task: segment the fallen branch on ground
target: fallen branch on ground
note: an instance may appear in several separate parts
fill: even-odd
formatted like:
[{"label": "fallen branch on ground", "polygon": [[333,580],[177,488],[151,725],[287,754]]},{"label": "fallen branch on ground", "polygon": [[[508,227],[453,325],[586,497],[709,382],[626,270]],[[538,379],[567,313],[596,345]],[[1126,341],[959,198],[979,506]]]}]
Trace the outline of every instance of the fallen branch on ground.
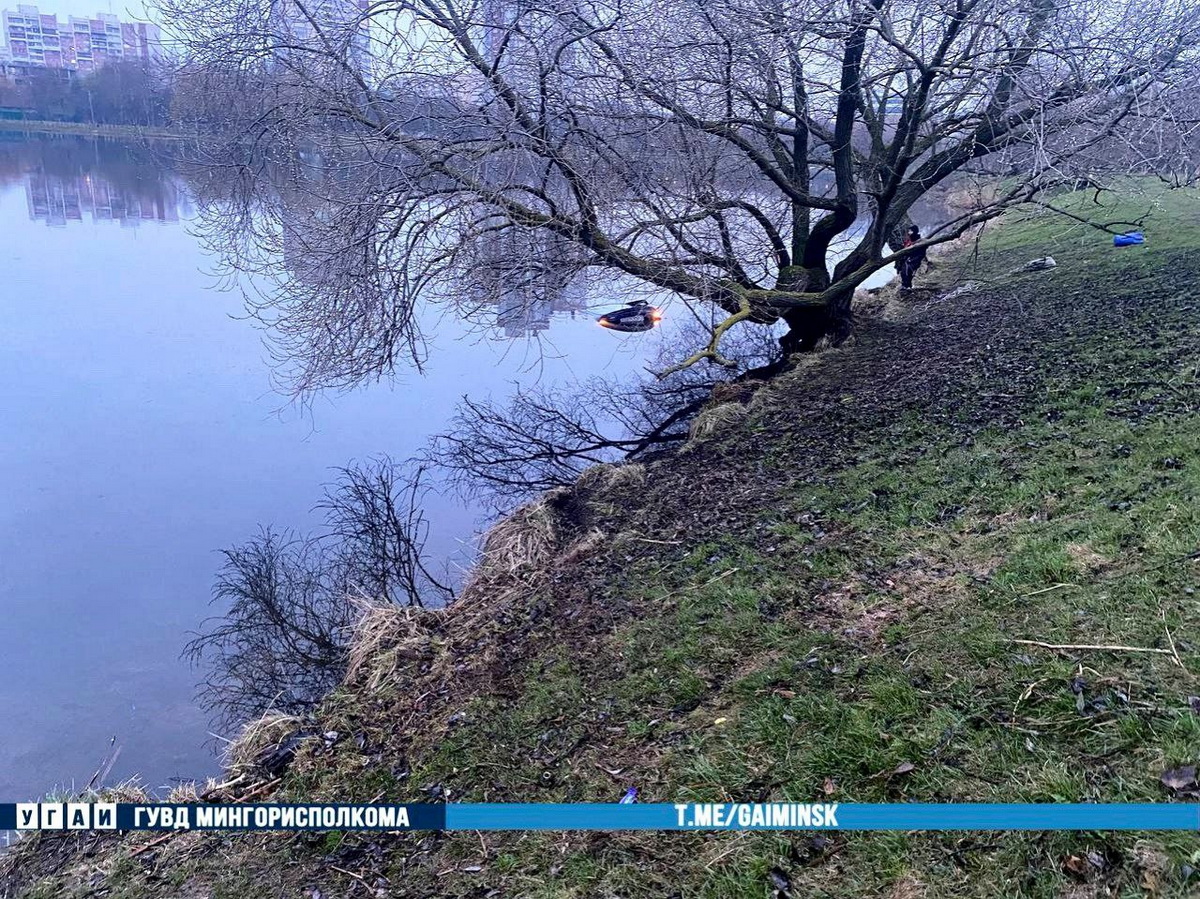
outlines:
[{"label": "fallen branch on ground", "polygon": [[1022,598],[1027,598],[1039,595],[1061,589],[1067,588],[1080,589],[1079,585],[1071,583],[1057,583],[1049,587],[1034,591],[1030,593],[1024,594]]},{"label": "fallen branch on ground", "polygon": [[[234,799],[232,803],[244,803],[263,794],[280,783],[283,778],[276,779],[266,782]],[[171,831],[144,844],[131,850],[130,857],[136,856],[162,843],[179,834],[188,831]]]},{"label": "fallen branch on ground", "polygon": [[1162,619],[1165,633],[1173,660],[1179,668],[1186,670],[1185,666],[1180,657],[1174,640],[1167,623],[1165,611],[1160,604],[1160,615]]},{"label": "fallen branch on ground", "polygon": [[152,848],[165,842],[172,837],[181,831],[173,831],[162,835],[134,849],[130,853],[130,857],[134,857]]},{"label": "fallen branch on ground", "polygon": [[1116,645],[1086,644],[1055,644],[1032,640],[1015,639],[1010,641],[1017,644],[1033,646],[1053,650],[1080,651],[1095,651],[1145,653],[1173,655],[1170,650],[1157,648]]}]

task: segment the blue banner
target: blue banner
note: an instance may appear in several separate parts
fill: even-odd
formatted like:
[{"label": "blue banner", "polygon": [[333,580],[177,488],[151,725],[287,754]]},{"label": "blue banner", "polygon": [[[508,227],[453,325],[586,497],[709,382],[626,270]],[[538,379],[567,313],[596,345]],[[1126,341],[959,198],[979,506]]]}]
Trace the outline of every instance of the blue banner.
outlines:
[{"label": "blue banner", "polygon": [[452,830],[894,830],[906,831],[973,830],[1200,830],[1200,806],[1164,803],[1124,804],[986,804],[964,803],[841,804],[765,803],[688,804],[448,804],[445,827]]},{"label": "blue banner", "polygon": [[387,831],[422,830],[605,831],[628,830],[677,831],[752,830],[941,831],[956,830],[1032,831],[1047,830],[1200,830],[1200,805],[1172,803],[1115,804],[829,803],[590,803],[568,804],[533,803],[373,804],[277,804],[273,803],[127,804],[128,803],[0,803],[0,830],[210,830],[233,831],[266,830],[336,830]]}]

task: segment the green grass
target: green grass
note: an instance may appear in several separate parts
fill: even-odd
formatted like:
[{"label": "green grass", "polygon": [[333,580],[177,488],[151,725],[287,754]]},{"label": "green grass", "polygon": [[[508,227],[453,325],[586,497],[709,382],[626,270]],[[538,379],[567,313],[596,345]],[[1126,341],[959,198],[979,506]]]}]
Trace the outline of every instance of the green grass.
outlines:
[{"label": "green grass", "polygon": [[[955,434],[920,433],[929,452],[899,471],[878,459],[863,460],[827,485],[808,485],[794,512],[819,514],[826,530],[838,532],[836,551],[786,525],[774,528],[786,547],[769,556],[730,544],[698,547],[668,579],[646,581],[639,606],[656,611],[613,632],[595,669],[559,658],[536,671],[524,696],[477,714],[478,725],[452,734],[420,776],[487,784],[486,771],[502,771],[510,795],[563,801],[618,797],[622,789],[585,764],[560,766],[551,785],[538,784],[538,768],[521,757],[556,727],[555,746],[563,750],[602,710],[619,731],[617,754],[581,752],[598,763],[655,773],[650,800],[814,799],[830,794],[840,801],[1160,801],[1166,798],[1157,776],[1167,767],[1198,760],[1200,722],[1186,704],[1200,666],[1189,643],[1181,670],[1170,655],[1117,652],[1061,653],[1012,643],[1012,639],[1167,648],[1166,628],[1183,642],[1200,627],[1200,608],[1191,600],[1200,572],[1188,555],[1200,548],[1200,419],[1193,415],[1135,424],[1111,420],[1100,406],[1080,405],[1053,425],[1035,420],[1022,430],[979,435],[970,447],[957,446]],[[868,893],[913,876],[936,895],[993,895],[1001,882],[1013,895],[1052,896],[1064,889],[1061,860],[1098,844],[1133,871],[1138,836],[1067,834],[1035,837],[999,836],[977,854],[985,882],[968,886],[940,857],[955,840],[881,835],[849,839],[839,861]],[[740,896],[759,889],[778,852],[754,837],[716,872],[684,855],[671,862],[699,896]],[[541,895],[590,895],[620,873],[624,887],[641,896],[655,889],[653,871],[641,878],[618,859],[573,861]],[[812,618],[812,590],[828,581],[860,590],[833,625]],[[1151,838],[1170,863],[1162,884],[1183,889],[1178,873],[1200,846],[1190,834]],[[899,608],[870,640],[843,632],[848,623]],[[519,870],[521,855],[509,850],[504,868]],[[816,866],[812,887],[826,875]]]},{"label": "green grass", "polygon": [[[537,730],[559,720],[585,721],[601,707],[620,735],[613,746],[583,746],[545,798],[617,797],[621,787],[596,774],[595,765],[654,772],[647,799],[814,798],[830,795],[841,801],[1164,801],[1160,772],[1200,757],[1200,722],[1187,703],[1197,686],[1200,570],[1193,555],[1200,547],[1200,417],[1192,413],[1129,415],[1128,408],[1195,390],[1198,359],[1192,353],[1170,354],[1178,336],[1134,331],[1127,343],[1068,320],[1069,368],[1047,357],[1040,389],[1020,427],[977,431],[966,442],[957,423],[932,423],[916,412],[889,424],[887,437],[828,480],[794,483],[792,504],[765,513],[774,553],[736,535],[698,547],[671,570],[638,572],[636,607],[654,611],[613,631],[597,657],[538,670],[535,689],[494,713],[503,718],[454,743],[452,757],[519,771],[509,747],[529,747]],[[838,839],[836,867],[850,894],[880,895],[914,882],[928,896],[1062,896],[1079,879],[1063,870],[1065,858],[1099,852],[1105,862],[1085,877],[1123,894],[1189,892],[1184,872],[1200,848],[1195,835],[1079,834],[936,836],[880,834]],[[1007,226],[984,240],[996,261],[1047,252],[1061,257],[1053,275],[1029,276],[1029,291],[1094,291],[1109,278],[1131,289],[1169,276],[1174,252],[1200,245],[1195,194],[1157,193],[1146,226],[1150,247],[1118,252],[1105,235],[1046,218]],[[688,896],[762,895],[767,869],[795,854],[801,842],[746,836],[715,869],[711,859],[730,847],[662,851]],[[569,867],[538,895],[653,894],[662,868],[630,871],[630,859],[616,855]],[[1012,642],[1116,645],[1169,651],[1174,640],[1184,667],[1171,654],[1118,651],[1061,652]],[[821,896],[827,865],[797,868],[791,861],[792,881]],[[1139,202],[1103,212],[1105,219],[1128,215]],[[1083,212],[1083,195],[1056,199]],[[992,261],[992,278],[1010,263]]]},{"label": "green grass", "polygon": [[[1107,226],[1113,233],[1141,229],[1149,242],[1142,247],[1125,248],[1124,256],[1133,257],[1143,251],[1196,247],[1200,225],[1200,193],[1192,189],[1171,189],[1152,179],[1127,179],[1115,182],[1099,193],[1094,190],[1059,191],[1043,196],[1040,205],[1033,205],[1008,213],[998,228],[989,228],[982,248],[985,252],[1045,248],[1052,256],[1056,251],[1074,256],[1079,252],[1089,253],[1094,246],[1112,250],[1111,235],[1093,226]],[[1080,223],[1079,218],[1085,219],[1093,225]]]}]

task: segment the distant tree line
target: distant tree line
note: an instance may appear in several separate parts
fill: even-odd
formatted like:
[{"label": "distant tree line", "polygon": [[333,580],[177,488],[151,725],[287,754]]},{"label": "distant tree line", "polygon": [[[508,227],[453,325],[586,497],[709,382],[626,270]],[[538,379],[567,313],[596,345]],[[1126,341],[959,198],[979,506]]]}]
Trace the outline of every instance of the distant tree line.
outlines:
[{"label": "distant tree line", "polygon": [[65,72],[49,69],[35,69],[20,79],[0,80],[0,107],[22,110],[26,118],[62,122],[166,127],[170,122],[174,90],[172,81],[161,69],[139,62],[130,61],[109,64],[93,73],[71,78]]}]

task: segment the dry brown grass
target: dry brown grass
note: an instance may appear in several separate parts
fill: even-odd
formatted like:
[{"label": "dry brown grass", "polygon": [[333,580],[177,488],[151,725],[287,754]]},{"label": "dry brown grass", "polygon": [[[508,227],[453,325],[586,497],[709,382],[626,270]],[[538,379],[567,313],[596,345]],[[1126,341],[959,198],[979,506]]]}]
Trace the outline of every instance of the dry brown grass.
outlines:
[{"label": "dry brown grass", "polygon": [[523,589],[549,569],[559,545],[560,532],[558,517],[551,504],[570,492],[567,487],[546,493],[542,498],[521,507],[491,528],[484,537],[480,556],[456,604],[462,608],[485,598],[490,602],[503,601],[506,593]]},{"label": "dry brown grass", "polygon": [[900,290],[898,285],[890,283],[881,287],[870,290],[860,290],[855,293],[854,310],[856,317],[864,320],[877,319],[885,321],[897,321],[908,308],[900,299]]},{"label": "dry brown grass", "polygon": [[722,432],[729,431],[746,418],[749,413],[748,407],[738,402],[729,402],[704,409],[696,418],[689,431],[689,441],[702,441]]},{"label": "dry brown grass", "polygon": [[605,543],[607,537],[605,533],[598,529],[592,529],[566,547],[558,560],[559,565],[567,567],[574,565],[584,560]]},{"label": "dry brown grass", "polygon": [[736,402],[744,404],[750,402],[757,390],[763,386],[762,382],[752,381],[735,381],[733,382],[724,382],[716,384],[711,391],[710,400],[711,404],[721,404],[729,402]]},{"label": "dry brown grass", "polygon": [[80,801],[114,802],[119,803],[144,803],[150,801],[149,793],[135,776],[114,785],[102,788],[93,792],[86,793],[81,796]]},{"label": "dry brown grass", "polygon": [[609,490],[618,490],[625,487],[638,486],[645,483],[647,475],[645,464],[637,463],[625,463],[623,464],[603,464],[595,465],[582,472],[577,482],[578,489],[603,493]]},{"label": "dry brown grass", "polygon": [[893,884],[889,899],[923,899],[928,894],[925,884],[912,873],[905,873]]},{"label": "dry brown grass", "polygon": [[[125,833],[116,831],[32,831],[20,833],[11,845],[0,847],[0,897],[17,896],[26,885],[41,878],[55,875],[79,865],[80,860],[98,854],[98,847],[120,844]],[[135,777],[97,790],[88,790],[71,797],[54,796],[56,801],[143,803],[151,801],[150,796]],[[91,862],[85,862],[83,867],[91,867]]]},{"label": "dry brown grass", "polygon": [[[573,491],[563,487],[517,509],[490,529],[483,537],[481,552],[457,601],[445,610],[431,610],[364,603],[364,612],[352,637],[346,682],[355,689],[370,694],[401,685],[415,688],[417,681],[455,677],[466,649],[457,643],[478,643],[508,608],[516,608],[532,599],[557,567],[583,556],[604,537],[596,530],[567,545],[561,507],[571,499]],[[642,477],[641,466],[605,466],[591,474],[592,481],[606,483]],[[488,653],[473,655],[473,663],[486,664]]]},{"label": "dry brown grass", "polygon": [[193,781],[179,783],[170,790],[165,800],[169,803],[195,803],[203,801],[204,795],[214,792],[220,785],[216,779],[208,778],[203,784]]},{"label": "dry brown grass", "polygon": [[768,416],[786,412],[795,406],[797,390],[804,390],[803,385],[821,376],[821,369],[845,354],[845,347],[823,346],[820,351],[793,356],[789,361],[789,370],[756,390],[750,399],[748,409],[757,416]]},{"label": "dry brown grass", "polygon": [[377,692],[405,665],[418,665],[432,658],[436,651],[434,632],[446,613],[442,611],[392,605],[370,605],[365,609],[351,639],[346,682],[361,684],[369,694]]},{"label": "dry brown grass", "polygon": [[255,768],[258,757],[265,749],[279,745],[283,740],[301,727],[303,722],[300,718],[276,712],[268,712],[261,717],[246,724],[237,738],[230,743],[226,749],[224,760],[224,768],[232,774],[239,774]]},{"label": "dry brown grass", "polygon": [[1089,545],[1082,543],[1071,543],[1066,545],[1065,551],[1074,564],[1083,572],[1088,575],[1094,575],[1111,566],[1112,560],[1095,550]]}]

